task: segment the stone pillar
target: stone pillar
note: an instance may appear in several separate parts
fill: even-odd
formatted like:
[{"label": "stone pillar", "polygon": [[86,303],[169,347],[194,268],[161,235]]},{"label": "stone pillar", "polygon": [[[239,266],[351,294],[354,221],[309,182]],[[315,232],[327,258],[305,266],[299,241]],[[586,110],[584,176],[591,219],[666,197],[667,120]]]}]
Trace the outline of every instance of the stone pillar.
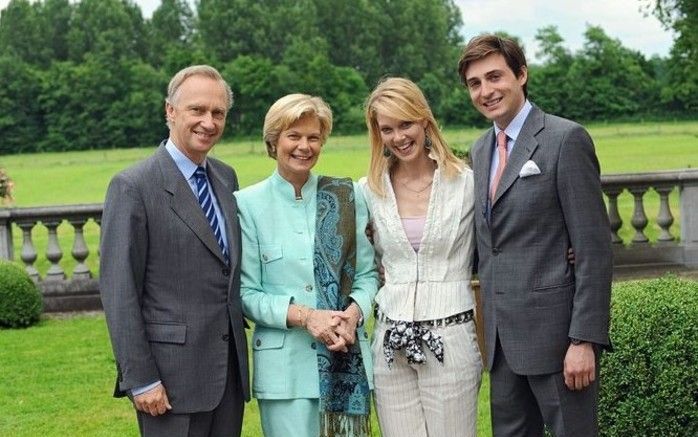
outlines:
[{"label": "stone pillar", "polygon": [[12,223],[10,220],[10,212],[8,209],[4,208],[0,210],[0,259],[13,260],[14,255],[13,252]]},{"label": "stone pillar", "polygon": [[684,247],[684,262],[686,266],[693,267],[698,267],[698,181],[683,182],[680,187],[680,210],[681,243]]}]

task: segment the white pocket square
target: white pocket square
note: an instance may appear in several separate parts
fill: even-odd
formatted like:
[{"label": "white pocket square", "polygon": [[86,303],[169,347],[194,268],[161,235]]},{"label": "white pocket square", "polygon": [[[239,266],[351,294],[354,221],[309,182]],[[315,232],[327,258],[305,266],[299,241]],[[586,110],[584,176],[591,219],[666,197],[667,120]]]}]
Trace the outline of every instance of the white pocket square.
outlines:
[{"label": "white pocket square", "polygon": [[534,161],[530,160],[528,160],[522,167],[519,173],[519,178],[524,178],[529,176],[541,174],[541,172],[539,168]]}]

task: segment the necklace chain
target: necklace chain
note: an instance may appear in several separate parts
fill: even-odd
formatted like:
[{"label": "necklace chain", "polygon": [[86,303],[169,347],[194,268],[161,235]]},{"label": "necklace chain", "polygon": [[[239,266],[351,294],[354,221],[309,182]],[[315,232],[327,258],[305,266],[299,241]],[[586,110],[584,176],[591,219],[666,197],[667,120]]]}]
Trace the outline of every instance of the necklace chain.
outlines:
[{"label": "necklace chain", "polygon": [[433,177],[425,186],[421,188],[416,190],[412,188],[411,188],[402,180],[399,181],[402,186],[409,191],[414,193],[416,194],[420,194],[423,192],[432,185],[433,181]]}]

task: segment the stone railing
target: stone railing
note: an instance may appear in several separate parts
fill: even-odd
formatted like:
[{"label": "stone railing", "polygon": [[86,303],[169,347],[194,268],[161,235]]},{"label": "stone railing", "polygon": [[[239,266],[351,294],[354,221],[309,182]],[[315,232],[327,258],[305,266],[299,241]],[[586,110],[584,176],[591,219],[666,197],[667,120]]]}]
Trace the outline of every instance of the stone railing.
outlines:
[{"label": "stone railing", "polygon": [[[611,238],[613,243],[615,272],[620,274],[647,271],[654,272],[698,268],[698,170],[686,169],[687,170],[644,173],[604,175],[602,179],[603,190],[608,199],[608,211],[611,228]],[[617,233],[624,223],[618,208],[618,198],[625,191],[629,192],[633,199],[633,211],[629,221],[634,233],[629,241],[623,241]],[[656,192],[659,198],[659,212],[652,222],[660,229],[656,241],[651,244],[645,232],[650,221],[645,211],[645,194],[652,190]],[[673,235],[670,229],[675,220],[670,206],[669,195],[678,188],[680,214],[680,235]]]},{"label": "stone railing", "polygon": [[[40,287],[44,296],[44,306],[46,311],[88,310],[101,308],[99,297],[98,281],[85,263],[90,252],[82,230],[89,220],[93,220],[99,225],[102,213],[102,204],[75,205],[0,209],[0,258],[14,259],[12,224],[16,225],[22,232],[22,246],[18,257],[24,264],[27,272]],[[59,263],[64,255],[59,243],[58,228],[64,221],[70,224],[74,232],[70,254],[76,263],[69,277]],[[39,256],[33,238],[33,231],[39,222],[47,229],[47,242],[44,257],[50,264],[43,278],[34,264]]]},{"label": "stone railing", "polygon": [[[607,175],[602,176],[603,191],[608,198],[608,208],[614,252],[615,271],[617,275],[639,276],[644,272],[656,273],[684,269],[698,269],[698,170],[688,170],[647,173]],[[0,209],[0,258],[15,259],[11,225],[16,225],[22,231],[22,247],[18,257],[24,264],[27,272],[40,286],[44,295],[46,311],[56,311],[98,309],[100,305],[97,281],[85,262],[91,250],[97,252],[98,247],[88,248],[82,229],[91,220],[100,225],[103,204],[84,204],[46,207]],[[60,248],[57,227],[65,221],[73,228],[71,256],[76,264],[69,276],[59,264],[65,255]],[[624,222],[619,211],[618,202],[619,196],[626,196],[625,191],[629,192],[634,201],[633,214],[628,220],[635,233],[629,241],[622,241],[618,234]],[[47,228],[46,250],[42,257],[50,264],[45,274],[40,276],[35,264],[40,255],[37,251],[32,232],[39,222]],[[669,195],[676,188],[679,194],[681,235],[672,235],[670,228],[675,219],[670,206]],[[656,218],[648,218],[645,212],[644,194],[653,189],[659,196],[659,211]],[[656,242],[650,243],[644,232],[651,221],[661,229]]]}]

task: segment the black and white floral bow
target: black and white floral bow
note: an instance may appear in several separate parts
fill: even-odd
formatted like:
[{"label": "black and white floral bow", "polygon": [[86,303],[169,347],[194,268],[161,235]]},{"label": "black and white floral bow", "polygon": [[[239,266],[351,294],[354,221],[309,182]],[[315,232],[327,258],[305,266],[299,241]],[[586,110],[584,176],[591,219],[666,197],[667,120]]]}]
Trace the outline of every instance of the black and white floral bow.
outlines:
[{"label": "black and white floral bow", "polygon": [[386,330],[383,341],[384,355],[389,366],[394,360],[394,355],[397,350],[404,349],[409,364],[423,364],[426,360],[426,356],[422,347],[422,342],[431,350],[439,362],[443,364],[443,341],[441,336],[432,332],[428,328],[423,326],[418,322],[396,321],[392,321],[389,328]]}]

